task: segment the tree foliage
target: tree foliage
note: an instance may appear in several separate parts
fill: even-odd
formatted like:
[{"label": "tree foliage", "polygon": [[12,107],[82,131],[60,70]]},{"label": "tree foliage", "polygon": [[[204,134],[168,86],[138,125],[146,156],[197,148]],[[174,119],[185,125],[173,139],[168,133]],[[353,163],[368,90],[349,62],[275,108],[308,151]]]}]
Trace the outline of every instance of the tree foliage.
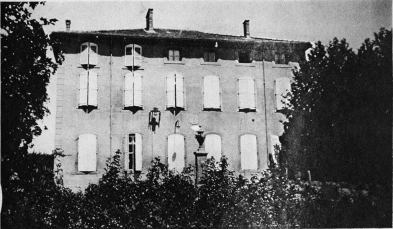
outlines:
[{"label": "tree foliage", "polygon": [[382,28],[372,41],[368,38],[356,53],[350,49],[345,39],[340,41],[336,38],[325,47],[320,41],[316,43],[308,56],[309,60],[300,63],[300,69],[294,70],[294,81],[290,98],[290,108],[285,113],[288,119],[284,126],[285,132],[281,139],[283,146],[282,158],[285,164],[293,170],[305,171],[310,170],[316,180],[373,183],[387,184],[391,183],[391,158],[392,88],[392,32]]},{"label": "tree foliage", "polygon": [[[26,148],[20,150],[19,145],[23,142],[24,146],[31,143],[33,136],[37,136],[41,133],[41,129],[37,124],[37,120],[42,119],[49,111],[44,104],[48,99],[46,89],[51,74],[54,74],[57,68],[57,64],[47,56],[48,47],[54,44],[43,30],[43,26],[54,24],[58,20],[41,18],[41,20],[31,19],[31,10],[41,3],[35,2],[26,3],[20,2],[1,2],[1,48],[2,52],[1,59],[1,102],[2,114],[1,123],[2,131],[1,135],[2,141],[2,175],[3,181],[9,179],[9,176],[14,173],[16,169],[20,168],[17,164],[18,158],[27,155]],[[60,54],[56,59],[60,62],[62,57]]]}]

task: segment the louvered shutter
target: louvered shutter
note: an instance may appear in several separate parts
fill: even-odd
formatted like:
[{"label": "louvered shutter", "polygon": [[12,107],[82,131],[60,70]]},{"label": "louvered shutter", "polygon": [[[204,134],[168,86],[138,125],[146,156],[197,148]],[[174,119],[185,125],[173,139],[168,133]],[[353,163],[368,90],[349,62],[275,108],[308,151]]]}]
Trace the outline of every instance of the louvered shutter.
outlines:
[{"label": "louvered shutter", "polygon": [[98,77],[97,73],[96,73],[92,71],[88,71],[88,105],[97,107],[98,103],[97,102],[98,89],[97,84]]},{"label": "louvered shutter", "polygon": [[142,160],[143,162],[142,153],[142,136],[139,134],[135,134],[135,142],[136,140],[135,149],[135,170],[138,171],[142,171]]},{"label": "louvered shutter", "polygon": [[179,107],[184,108],[184,82],[183,84],[184,79],[182,75],[176,74],[176,93],[175,98],[176,96],[176,107]]},{"label": "louvered shutter", "polygon": [[251,78],[249,78],[247,82],[248,82],[248,98],[249,108],[251,109],[255,109],[256,107],[255,100],[256,96],[255,89],[255,80]]},{"label": "louvered shutter", "polygon": [[286,106],[285,102],[288,100],[282,97],[292,90],[291,89],[290,79],[288,78],[281,77],[276,79],[276,84],[275,88],[276,94],[276,110],[281,110],[285,108]]},{"label": "louvered shutter", "polygon": [[214,157],[215,159],[215,161],[220,161],[221,157],[221,137],[218,135],[214,134],[210,134],[206,136],[205,143],[205,149],[208,154],[207,157],[208,158]]},{"label": "louvered shutter", "polygon": [[128,141],[129,139],[128,134],[123,137],[124,159],[124,168],[125,170],[129,170],[129,141]]},{"label": "louvered shutter", "polygon": [[80,58],[80,64],[83,65],[87,65],[88,63],[88,58],[89,52],[88,43],[85,43],[81,45]]},{"label": "louvered shutter", "polygon": [[249,108],[248,95],[248,82],[246,78],[240,78],[239,80],[238,78],[239,102],[239,109],[242,109]]},{"label": "louvered shutter", "polygon": [[78,171],[85,172],[89,172],[96,171],[97,155],[97,138],[95,135],[91,134],[83,134],[79,136],[78,145]]},{"label": "louvered shutter", "polygon": [[175,107],[175,78],[173,74],[172,76],[168,76],[166,79],[166,86],[167,104],[167,108],[171,107]]},{"label": "louvered shutter", "polygon": [[211,78],[212,88],[212,107],[215,108],[220,108],[220,93],[219,78],[215,76]]},{"label": "louvered shutter", "polygon": [[79,106],[84,106],[88,105],[87,101],[88,95],[88,73],[89,72],[85,71],[80,74],[79,97]]},{"label": "louvered shutter", "polygon": [[139,73],[134,73],[134,106],[142,107],[142,75],[138,74]]},{"label": "louvered shutter", "polygon": [[280,149],[281,148],[281,144],[279,140],[279,137],[275,135],[271,135],[270,153],[273,155],[273,159],[276,164],[277,164],[277,160],[276,155],[277,157],[275,150],[277,145]]},{"label": "louvered shutter", "polygon": [[256,136],[254,135],[242,135],[240,140],[241,144],[241,169],[256,169],[258,168],[257,147],[257,143]]},{"label": "louvered shutter", "polygon": [[133,96],[134,90],[134,78],[132,74],[133,73],[130,73],[125,75],[124,96],[124,107],[132,107],[134,104],[134,100]]},{"label": "louvered shutter", "polygon": [[89,43],[90,47],[89,52],[89,65],[97,65],[98,57],[97,59],[98,47],[97,45],[93,43]]},{"label": "louvered shutter", "polygon": [[204,76],[204,96],[204,108],[212,108],[212,99],[211,101],[212,93],[212,86],[211,82],[210,77],[206,76],[205,78]]}]

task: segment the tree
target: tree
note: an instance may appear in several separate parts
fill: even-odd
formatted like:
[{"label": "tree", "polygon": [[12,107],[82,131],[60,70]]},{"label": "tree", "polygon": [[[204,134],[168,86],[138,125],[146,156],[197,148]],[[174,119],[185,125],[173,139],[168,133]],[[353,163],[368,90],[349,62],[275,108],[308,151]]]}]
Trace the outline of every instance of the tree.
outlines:
[{"label": "tree", "polygon": [[[52,19],[39,18],[41,20],[31,19],[31,10],[40,4],[44,5],[44,3],[33,2],[27,3],[18,2],[14,3],[10,2],[1,2],[1,47],[2,53],[1,66],[1,105],[2,111],[1,126],[2,130],[1,134],[2,142],[1,146],[2,158],[2,181],[8,180],[10,176],[19,169],[23,172],[23,168],[18,168],[17,164],[27,153],[26,147],[32,141],[33,137],[41,134],[41,129],[37,124],[37,120],[42,119],[49,111],[44,104],[48,99],[46,91],[46,87],[49,82],[50,75],[55,73],[58,65],[51,59],[47,57],[47,48],[55,44],[43,30],[43,26],[52,25],[58,20]],[[61,63],[62,55],[56,55],[56,60]],[[22,176],[19,172],[17,176]]]},{"label": "tree", "polygon": [[285,132],[281,138],[283,146],[282,159],[285,165],[294,170],[306,171],[311,170],[314,178],[319,180],[334,181],[380,183],[391,183],[391,139],[392,72],[392,42],[391,31],[382,28],[373,41],[365,40],[357,54],[350,49],[345,39],[340,41],[336,38],[325,47],[318,41],[308,56],[309,60],[300,63],[300,68],[294,71],[294,82],[292,86],[292,94],[288,95],[290,99],[290,108],[285,111],[288,121],[284,125]]}]

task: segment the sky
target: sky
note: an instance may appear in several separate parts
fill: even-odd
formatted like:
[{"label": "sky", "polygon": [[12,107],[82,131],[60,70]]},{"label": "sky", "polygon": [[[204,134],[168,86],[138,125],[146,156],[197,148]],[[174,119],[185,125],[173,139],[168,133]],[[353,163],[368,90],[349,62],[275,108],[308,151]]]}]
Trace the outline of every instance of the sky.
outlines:
[{"label": "sky", "polygon": [[[38,6],[33,13],[32,18],[54,18],[59,19],[55,26],[46,26],[45,30],[48,34],[53,31],[65,31],[65,20],[71,20],[71,30],[85,31],[94,30],[129,29],[145,28],[146,24],[145,17],[148,9],[153,8],[153,22],[155,28],[195,30],[204,32],[243,36],[243,20],[250,20],[250,29],[251,37],[268,38],[314,42],[319,41],[327,45],[335,36],[339,39],[345,38],[351,47],[355,50],[359,48],[366,38],[373,38],[375,33],[382,27],[392,29],[392,0],[278,0],[246,1],[163,1],[49,1],[43,6]],[[50,153],[54,148],[56,78],[51,76],[51,82],[48,88],[48,94],[51,100],[47,105],[52,113],[40,122],[41,126],[47,125],[48,130],[43,130],[43,134],[34,141],[34,150]]]}]

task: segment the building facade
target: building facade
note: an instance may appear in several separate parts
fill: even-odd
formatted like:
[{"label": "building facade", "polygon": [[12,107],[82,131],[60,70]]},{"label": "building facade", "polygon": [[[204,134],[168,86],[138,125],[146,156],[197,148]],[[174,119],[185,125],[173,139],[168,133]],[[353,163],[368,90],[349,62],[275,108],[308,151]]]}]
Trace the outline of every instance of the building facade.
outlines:
[{"label": "building facade", "polygon": [[222,35],[183,30],[158,29],[153,27],[153,10],[149,9],[146,18],[146,28],[129,30],[83,31],[62,31],[52,33],[51,37],[61,42],[58,47],[54,47],[54,51],[62,50],[66,58],[57,71],[57,99],[55,147],[63,150],[66,156],[60,159],[64,177],[64,185],[75,190],[85,188],[90,183],[96,183],[103,173],[106,166],[106,160],[120,150],[122,165],[125,172],[139,174],[143,177],[153,159],[157,156],[172,169],[181,171],[184,166],[195,163],[194,153],[198,148],[198,143],[195,137],[195,127],[203,129],[205,138],[204,147],[209,156],[218,158],[223,154],[228,158],[231,170],[247,175],[268,169],[269,164],[269,154],[273,153],[274,145],[279,144],[278,137],[284,132],[280,121],[286,118],[279,111],[285,107],[285,101],[281,95],[290,89],[293,67],[305,56],[305,52],[311,45],[305,42],[278,40],[250,37],[249,21],[243,22],[244,36]]}]

